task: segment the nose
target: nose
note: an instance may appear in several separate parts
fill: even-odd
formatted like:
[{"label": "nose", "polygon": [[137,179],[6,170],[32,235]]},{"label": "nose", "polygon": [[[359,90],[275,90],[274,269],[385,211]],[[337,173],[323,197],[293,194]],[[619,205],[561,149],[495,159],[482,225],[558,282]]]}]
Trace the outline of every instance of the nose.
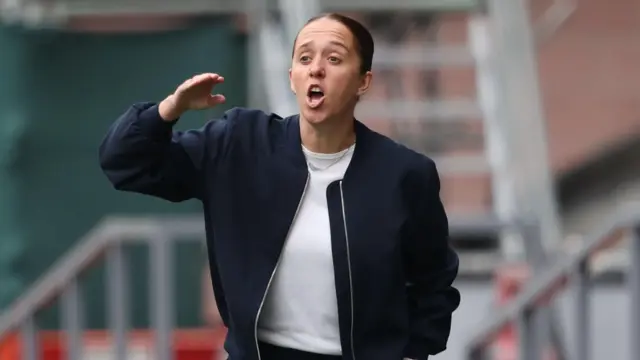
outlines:
[{"label": "nose", "polygon": [[309,67],[309,76],[312,78],[323,78],[325,75],[325,70],[323,64],[319,61],[315,60]]}]

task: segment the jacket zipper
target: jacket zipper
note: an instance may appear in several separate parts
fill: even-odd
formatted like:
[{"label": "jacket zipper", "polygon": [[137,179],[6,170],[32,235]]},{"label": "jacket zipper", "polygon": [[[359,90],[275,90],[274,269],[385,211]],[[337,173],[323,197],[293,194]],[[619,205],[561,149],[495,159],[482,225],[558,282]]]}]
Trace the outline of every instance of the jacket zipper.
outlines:
[{"label": "jacket zipper", "polygon": [[354,346],[354,302],[353,298],[354,296],[352,275],[350,253],[349,239],[348,235],[346,214],[344,197],[343,192],[343,188],[342,181],[339,182],[341,201],[341,205],[343,218],[344,230],[346,244],[346,248],[348,267],[349,280],[350,296],[351,316],[350,337],[350,344],[351,348],[352,360],[356,360]]},{"label": "jacket zipper", "polygon": [[287,233],[284,244],[280,252],[278,259],[269,279],[267,286],[261,300],[256,317],[254,327],[254,335],[258,359],[261,360],[258,338],[258,325],[259,317],[265,301],[267,294],[275,275],[277,269],[281,261],[283,251],[284,247],[288,241],[289,235],[291,231],[293,225],[296,219],[298,214],[308,186],[309,180],[309,174],[308,172],[304,188],[297,207]]}]

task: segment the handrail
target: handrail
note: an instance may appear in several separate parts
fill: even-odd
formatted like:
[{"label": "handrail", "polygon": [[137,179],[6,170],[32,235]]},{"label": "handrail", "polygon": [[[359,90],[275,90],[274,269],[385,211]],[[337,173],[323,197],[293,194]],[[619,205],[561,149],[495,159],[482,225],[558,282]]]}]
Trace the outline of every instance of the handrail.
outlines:
[{"label": "handrail", "polygon": [[[67,284],[71,281],[97,258],[104,254],[108,247],[122,243],[147,242],[151,239],[168,238],[180,240],[184,238],[204,238],[204,223],[200,216],[155,216],[133,217],[112,216],[101,221],[96,227],[83,237],[59,260],[52,266],[52,270],[36,281],[28,291],[17,299],[0,317],[0,338],[19,325],[30,315],[46,304],[48,300],[59,294]],[[517,224],[502,222],[491,216],[475,216],[473,217],[452,217],[450,221],[450,232],[452,236],[474,233],[497,233],[500,229],[510,228],[517,228]]]},{"label": "handrail", "polygon": [[[29,315],[35,312],[63,290],[64,286],[80,273],[96,259],[102,255],[109,246],[119,243],[146,242],[153,238],[169,238],[176,239],[185,238],[204,237],[204,223],[200,216],[130,217],[112,216],[103,220],[92,230],[84,236],[59,260],[51,266],[53,270],[48,272],[41,278],[23,295],[18,298],[0,317],[0,338],[24,321]],[[473,217],[452,217],[450,224],[450,232],[452,236],[476,233],[494,233],[502,229],[518,226],[510,223],[504,223],[491,216],[477,216]]]},{"label": "handrail", "polygon": [[139,218],[111,217],[107,218],[86,235],[80,239],[74,247],[62,258],[52,266],[52,271],[48,272],[40,279],[22,296],[18,298],[0,318],[0,339],[4,336],[47,302],[61,292],[65,285],[80,273],[98,257],[102,255],[109,246],[119,242],[129,243],[142,242],[149,242],[145,240],[156,237],[180,239],[188,237],[190,241],[195,238],[204,236],[204,226],[202,221],[199,217],[189,216],[187,217],[145,217]]},{"label": "handrail", "polygon": [[[109,248],[128,243],[136,243],[145,242],[153,245],[160,244],[157,248],[162,249],[168,243],[167,239],[181,241],[202,241],[205,233],[202,219],[198,216],[174,216],[170,217],[139,217],[135,218],[119,217],[109,217],[102,221],[91,231],[79,240],[71,250],[53,265],[52,269],[43,276],[22,296],[17,299],[0,317],[0,340],[22,325],[28,324],[32,325],[32,316],[50,300],[66,290],[69,286],[74,287],[76,278],[99,257],[105,254]],[[120,271],[120,282],[119,287],[124,287],[124,273]],[[33,333],[33,329],[29,328],[27,333]],[[162,258],[165,253],[156,253]],[[116,262],[119,251],[116,251]],[[121,260],[118,265],[123,265]],[[126,316],[123,311],[122,316]]]},{"label": "handrail", "polygon": [[[144,243],[149,245],[151,252],[150,310],[156,338],[154,343],[157,359],[170,360],[170,340],[173,317],[173,265],[171,255],[171,241],[202,241],[205,235],[204,221],[201,216],[169,216],[109,217],[98,223],[96,227],[83,237],[59,260],[0,316],[0,339],[19,329],[22,335],[22,346],[25,360],[37,360],[37,329],[33,317],[52,299],[62,294],[62,315],[67,344],[72,357],[80,358],[82,351],[82,319],[83,305],[78,277],[100,258],[106,255],[108,296],[107,304],[109,327],[113,334],[115,353],[122,359],[126,351],[129,309],[128,298],[127,264],[122,247],[127,244]],[[450,234],[455,237],[467,234],[492,235],[504,230],[524,231],[526,224],[522,222],[503,222],[492,216],[455,217],[450,218]]]},{"label": "handrail", "polygon": [[[501,331],[504,327],[512,323],[519,323],[520,340],[528,344],[521,344],[521,360],[538,359],[534,354],[539,354],[538,344],[529,344],[537,339],[527,338],[536,336],[530,327],[530,317],[537,307],[543,307],[556,295],[571,275],[578,271],[578,277],[579,295],[587,295],[584,289],[586,281],[581,277],[586,277],[586,262],[593,253],[607,245],[610,240],[609,235],[618,230],[628,228],[634,229],[636,238],[632,243],[634,247],[634,256],[640,256],[640,207],[635,206],[628,209],[623,209],[607,220],[602,228],[588,239],[584,247],[578,251],[562,258],[530,281],[513,301],[496,313],[492,313],[485,323],[472,334],[467,346],[467,353],[468,359],[482,359],[482,351]],[[586,354],[586,348],[582,348],[588,336],[583,333],[580,337],[581,341],[576,341],[576,354]],[[632,306],[640,306],[640,292],[636,291],[631,295],[638,298],[632,301]],[[577,305],[578,311],[586,310],[585,299],[579,299]],[[584,329],[580,328],[579,331],[587,331],[584,316],[579,316],[578,320],[584,325]],[[633,270],[640,273],[640,264],[632,264],[638,266]],[[640,352],[640,347],[638,352],[633,352],[631,356],[638,356]],[[584,355],[576,358],[586,360],[588,356]],[[632,284],[632,286],[639,286],[640,284]]]}]

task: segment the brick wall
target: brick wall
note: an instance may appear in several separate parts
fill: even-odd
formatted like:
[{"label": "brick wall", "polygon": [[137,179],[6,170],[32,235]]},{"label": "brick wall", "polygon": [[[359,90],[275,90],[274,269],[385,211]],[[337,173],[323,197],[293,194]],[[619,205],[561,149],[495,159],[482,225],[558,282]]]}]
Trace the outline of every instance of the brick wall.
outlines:
[{"label": "brick wall", "polygon": [[[633,0],[580,0],[578,9],[559,31],[539,48],[539,73],[548,131],[550,159],[554,171],[559,174],[580,166],[610,146],[631,136],[640,136],[640,2]],[[450,209],[483,207],[486,203],[488,187],[486,179],[446,178],[443,195]],[[443,69],[441,75],[443,96],[473,96],[475,92],[474,70],[470,69]],[[438,37],[440,43],[458,43],[466,41],[466,17],[462,15],[450,15],[442,17]],[[532,17],[537,18],[550,4],[552,0],[532,0]]]}]

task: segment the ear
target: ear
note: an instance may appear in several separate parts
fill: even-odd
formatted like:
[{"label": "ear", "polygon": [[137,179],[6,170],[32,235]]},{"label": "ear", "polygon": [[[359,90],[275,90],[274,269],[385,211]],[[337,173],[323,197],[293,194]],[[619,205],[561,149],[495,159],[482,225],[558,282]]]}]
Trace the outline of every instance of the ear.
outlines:
[{"label": "ear", "polygon": [[292,69],[290,68],[288,72],[289,72],[290,88],[293,93],[296,94],[296,93],[293,82],[292,77]]},{"label": "ear", "polygon": [[369,89],[371,85],[372,81],[373,75],[371,71],[367,71],[364,75],[362,75],[360,87],[359,86],[357,94],[359,98],[360,97],[364,95]]}]

